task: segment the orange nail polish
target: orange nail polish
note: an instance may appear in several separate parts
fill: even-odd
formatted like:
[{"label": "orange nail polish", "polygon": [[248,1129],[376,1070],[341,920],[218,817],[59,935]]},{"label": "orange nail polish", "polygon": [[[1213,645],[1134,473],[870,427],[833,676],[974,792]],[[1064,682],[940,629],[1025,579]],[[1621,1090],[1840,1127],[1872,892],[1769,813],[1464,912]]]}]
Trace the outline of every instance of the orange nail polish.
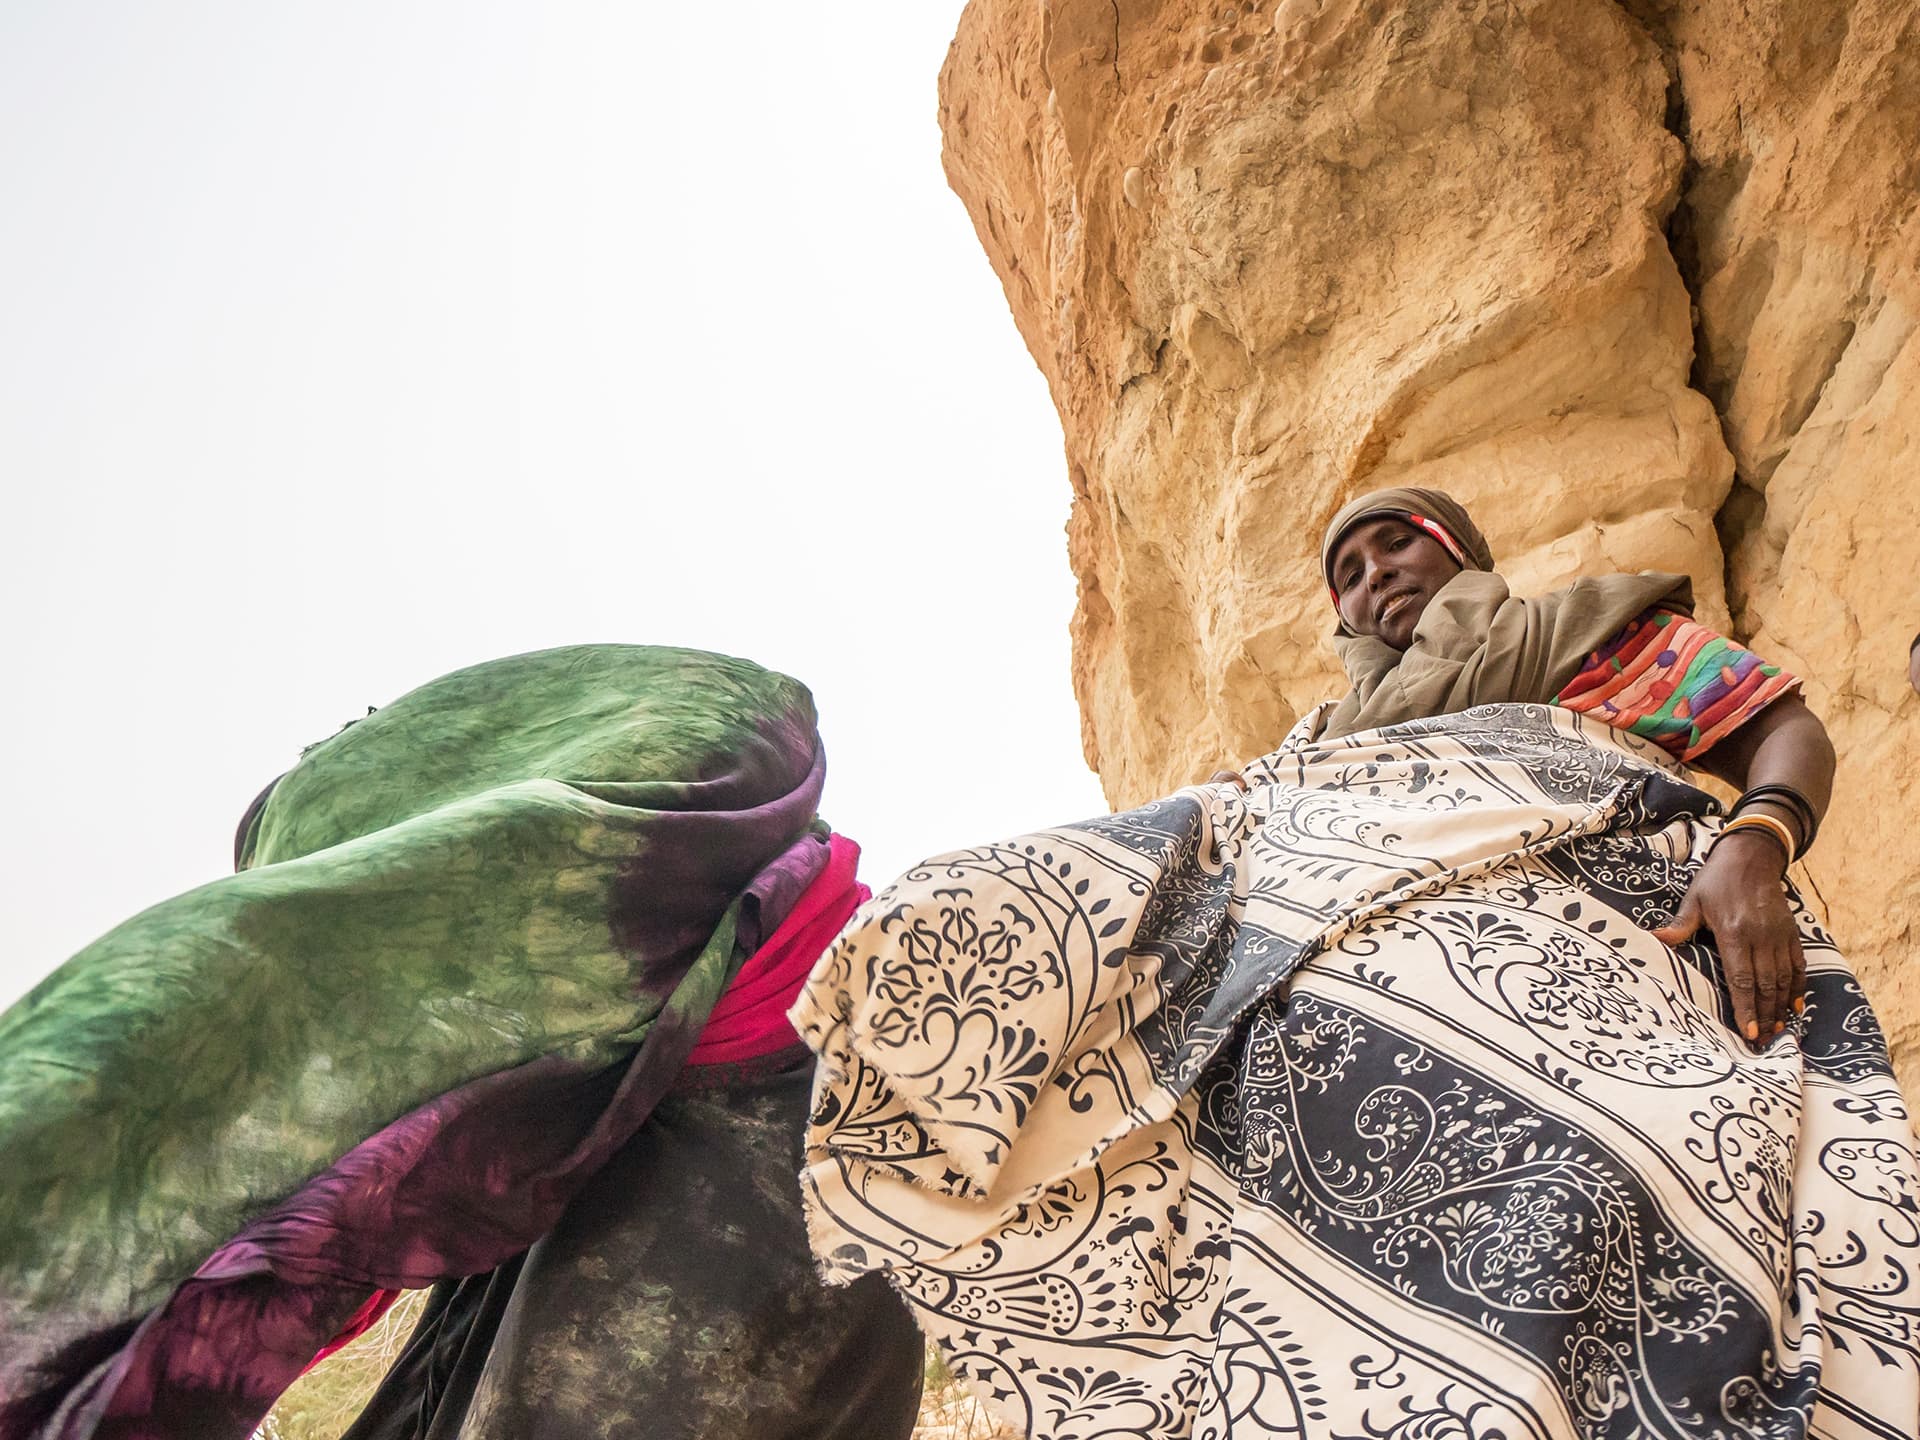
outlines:
[{"label": "orange nail polish", "polygon": [[1783,1032],[1786,1024],[1782,1021],[1776,1021],[1773,1028],[1773,1033],[1777,1035]]},{"label": "orange nail polish", "polygon": [[1796,1014],[1801,1014],[1805,1012],[1807,1002],[1804,997],[1796,997],[1793,1003],[1793,1008]]},{"label": "orange nail polish", "polygon": [[1752,1041],[1757,1041],[1759,1036],[1758,1020],[1748,1022],[1745,1031],[1746,1038]]}]

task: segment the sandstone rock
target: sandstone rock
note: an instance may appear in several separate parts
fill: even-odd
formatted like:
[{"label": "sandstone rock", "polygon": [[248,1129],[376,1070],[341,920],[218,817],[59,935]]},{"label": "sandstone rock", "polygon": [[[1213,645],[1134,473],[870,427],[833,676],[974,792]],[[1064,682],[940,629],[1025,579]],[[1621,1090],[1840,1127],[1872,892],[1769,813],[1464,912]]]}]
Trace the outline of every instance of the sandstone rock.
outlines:
[{"label": "sandstone rock", "polygon": [[1161,792],[1268,748],[1302,709],[1340,687],[1313,550],[1323,523],[1355,491],[1389,482],[1440,484],[1469,502],[1518,588],[1542,590],[1589,569],[1667,568],[1694,575],[1705,614],[1802,674],[1842,753],[1841,794],[1809,873],[1891,1022],[1911,1080],[1920,1076],[1920,982],[1905,978],[1920,913],[1920,704],[1904,687],[1905,644],[1920,625],[1920,483],[1915,485],[1920,145],[1920,24],[1905,0],[1268,0],[1257,6],[1189,0],[971,0],[940,81],[947,164],[1061,413],[1074,503],[1068,550],[1081,589],[1073,636],[1086,751],[1116,805]]}]

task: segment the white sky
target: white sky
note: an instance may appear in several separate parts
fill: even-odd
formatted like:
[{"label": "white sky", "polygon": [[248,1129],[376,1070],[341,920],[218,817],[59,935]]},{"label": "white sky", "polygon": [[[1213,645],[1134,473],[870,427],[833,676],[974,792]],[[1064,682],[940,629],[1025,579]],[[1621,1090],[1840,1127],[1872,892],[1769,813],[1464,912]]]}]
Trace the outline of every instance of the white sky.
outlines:
[{"label": "white sky", "polygon": [[831,759],[824,813],[867,846],[866,876],[878,883],[921,855],[1104,809],[1081,755],[1068,675],[1067,485],[1055,412],[938,160],[935,79],[962,0],[847,0],[671,8],[625,0],[456,0],[262,4],[255,0],[9,0],[0,13],[0,480],[6,487],[0,615],[8,672],[0,723],[6,766],[0,1004],[124,916],[228,869],[233,824],[258,787],[345,720],[453,667],[530,648],[595,639],[675,643],[741,653],[799,676],[815,689]]}]

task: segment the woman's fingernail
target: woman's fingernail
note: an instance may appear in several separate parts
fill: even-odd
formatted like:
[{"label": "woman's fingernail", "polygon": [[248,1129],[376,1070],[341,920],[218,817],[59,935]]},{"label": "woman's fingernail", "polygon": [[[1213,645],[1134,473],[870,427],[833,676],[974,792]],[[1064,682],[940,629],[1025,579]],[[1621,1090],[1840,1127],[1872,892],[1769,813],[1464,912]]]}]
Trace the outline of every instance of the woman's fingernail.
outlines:
[{"label": "woman's fingernail", "polygon": [[1745,1029],[1746,1038],[1752,1041],[1757,1041],[1759,1037],[1759,1028],[1757,1020],[1753,1021],[1749,1021]]},{"label": "woman's fingernail", "polygon": [[1776,1036],[1785,1030],[1785,1023],[1782,1021],[1776,1021],[1773,1028],[1773,1032]]},{"label": "woman's fingernail", "polygon": [[1801,997],[1796,997],[1793,1002],[1793,1008],[1796,1014],[1802,1014],[1806,1009],[1807,1002],[1803,996]]}]

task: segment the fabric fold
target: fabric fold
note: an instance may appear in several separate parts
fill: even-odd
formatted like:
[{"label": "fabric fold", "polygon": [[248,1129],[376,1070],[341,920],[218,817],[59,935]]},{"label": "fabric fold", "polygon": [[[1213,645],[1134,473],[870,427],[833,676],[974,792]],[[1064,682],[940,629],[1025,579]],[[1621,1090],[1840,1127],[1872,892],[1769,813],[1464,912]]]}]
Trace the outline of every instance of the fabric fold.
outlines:
[{"label": "fabric fold", "polygon": [[786,1014],[819,958],[870,892],[857,878],[859,846],[844,836],[832,835],[826,866],[769,937],[748,957],[713,1008],[687,1063],[694,1066],[733,1064],[758,1059],[799,1042]]},{"label": "fabric fold", "polygon": [[[822,1143],[930,1188],[1011,1208],[1091,1162],[1132,1131],[1167,1119],[1252,1006],[1310,956],[1382,910],[1522,856],[1607,828],[1621,809],[1643,805],[1650,785],[1671,805],[1682,791],[1653,768],[1580,771],[1592,783],[1547,803],[1528,780],[1552,747],[1524,746],[1482,760],[1491,796],[1473,807],[1431,789],[1432,763],[1415,747],[1377,747],[1365,736],[1262,758],[1246,767],[1247,793],[1227,784],[1191,788],[1134,810],[923,862],[874,899],[823,960],[791,1016],[847,1095],[887,1103],[855,1126],[838,1119]],[[1146,1057],[1152,1084],[1120,1083],[1105,1056],[1148,1035],[1172,1033],[1166,1011],[1180,1011],[1178,1051]],[[1124,875],[1129,890],[1088,900],[1089,887]],[[1233,985],[1203,986],[1212,968],[1233,966]]]}]

